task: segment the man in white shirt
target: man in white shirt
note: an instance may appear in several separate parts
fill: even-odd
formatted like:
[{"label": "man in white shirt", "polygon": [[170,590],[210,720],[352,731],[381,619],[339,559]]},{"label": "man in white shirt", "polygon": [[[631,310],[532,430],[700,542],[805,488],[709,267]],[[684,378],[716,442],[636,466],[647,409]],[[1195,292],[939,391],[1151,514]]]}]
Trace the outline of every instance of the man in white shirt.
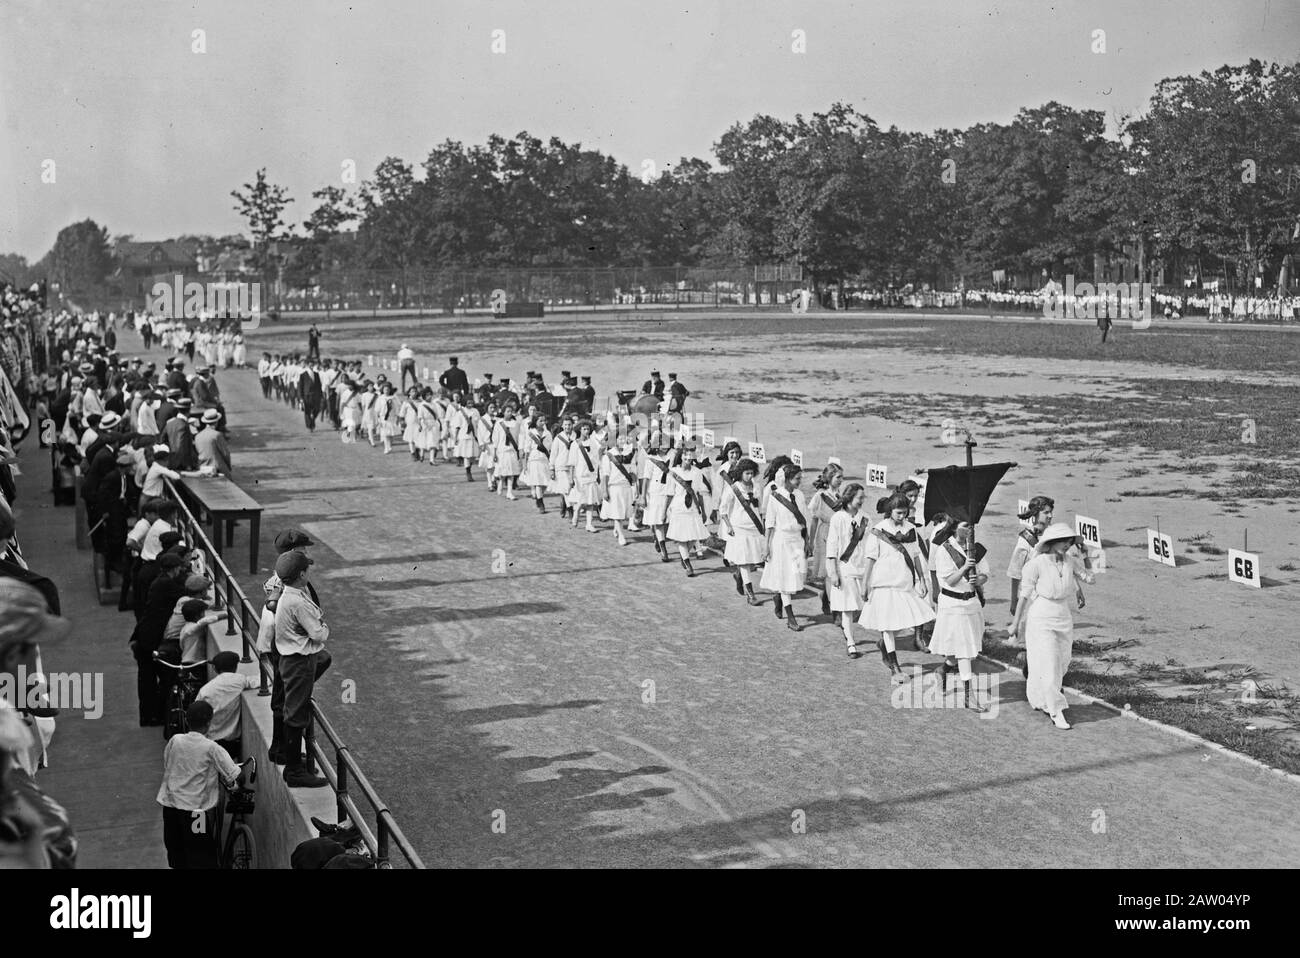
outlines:
[{"label": "man in white shirt", "polygon": [[217,742],[236,760],[241,756],[241,714],[242,694],[245,690],[256,689],[259,685],[258,679],[251,675],[238,674],[239,656],[234,652],[226,651],[217,654],[211,661],[218,674],[200,689],[196,699],[208,702],[213,708],[213,718],[206,733],[207,737]]},{"label": "man in white shirt", "polygon": [[284,685],[285,766],[284,781],[291,787],[320,787],[328,784],[326,780],[313,774],[301,753],[305,732],[312,719],[311,702],[315,682],[331,664],[331,655],[324,647],[330,633],[320,608],[307,593],[307,571],[313,561],[299,551],[288,551],[277,558],[275,572],[284,586],[276,607],[274,644],[279,656],[278,668]]},{"label": "man in white shirt", "polygon": [[409,370],[413,385],[420,385],[416,373],[415,354],[404,342],[396,355],[399,363],[401,378],[400,392],[406,392],[406,377]]},{"label": "man in white shirt", "polygon": [[218,803],[220,786],[233,787],[242,771],[227,752],[206,734],[213,717],[213,706],[208,702],[197,698],[187,709],[189,732],[173,735],[164,748],[164,776],[156,800],[163,810],[164,838],[169,867],[176,869],[214,869],[218,867],[214,813]]}]

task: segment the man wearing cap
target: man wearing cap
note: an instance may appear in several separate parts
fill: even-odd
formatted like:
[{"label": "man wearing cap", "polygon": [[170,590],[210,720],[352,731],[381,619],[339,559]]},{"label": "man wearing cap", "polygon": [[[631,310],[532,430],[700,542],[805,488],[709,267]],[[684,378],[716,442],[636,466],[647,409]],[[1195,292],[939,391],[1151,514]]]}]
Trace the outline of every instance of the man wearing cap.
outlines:
[{"label": "man wearing cap", "polygon": [[[259,636],[259,650],[266,654],[271,665],[273,680],[270,703],[273,719],[273,737],[268,752],[270,759],[279,764],[284,764],[284,685],[279,669],[279,654],[276,650],[274,641],[264,646]],[[273,543],[279,557],[292,550],[306,554],[305,549],[315,544],[301,529],[288,529],[278,534]],[[262,587],[267,598],[265,610],[270,613],[272,626],[278,601],[283,591],[283,583],[274,572]],[[306,589],[311,600],[318,608],[321,604],[313,584],[307,580]]]},{"label": "man wearing cap", "polygon": [[168,389],[165,394],[154,414],[159,433],[165,432],[166,423],[176,414],[178,407],[175,402],[183,395],[179,389]]},{"label": "man wearing cap", "polygon": [[646,381],[643,385],[642,390],[645,393],[654,395],[657,400],[662,401],[665,387],[664,381],[660,378],[660,372],[656,369],[651,371],[651,379]]},{"label": "man wearing cap", "polygon": [[185,593],[184,584],[189,568],[184,559],[175,552],[166,552],[157,559],[158,576],[149,586],[142,613],[128,642],[137,664],[137,689],[140,727],[163,725],[160,677],[152,656],[162,642],[167,623],[177,602]]},{"label": "man wearing cap", "polygon": [[404,392],[406,388],[406,377],[409,371],[413,385],[419,386],[419,381],[416,374],[415,353],[403,342],[397,354],[401,376],[400,389]]},{"label": "man wearing cap", "polygon": [[202,415],[203,428],[194,439],[194,447],[197,454],[199,467],[203,469],[210,467],[219,475],[232,476],[232,466],[229,448],[225,435],[219,431],[220,415],[216,409],[208,409]]},{"label": "man wearing cap", "polygon": [[176,397],[189,395],[190,385],[184,372],[185,360],[175,359],[172,363],[172,369],[165,378],[165,384],[171,396],[174,389]]},{"label": "man wearing cap", "polygon": [[195,471],[198,467],[198,458],[195,446],[195,440],[189,427],[190,400],[183,397],[177,401],[177,413],[166,422],[163,431],[165,443],[171,451],[170,460],[173,467],[180,472]]},{"label": "man wearing cap", "polygon": [[213,366],[205,365],[197,370],[198,374],[191,386],[192,407],[194,411],[201,412],[210,408],[216,409],[222,416],[224,421],[224,410],[221,400],[220,391],[213,376]]},{"label": "man wearing cap", "polygon": [[493,383],[493,373],[483,373],[483,383],[477,388],[476,393],[477,406],[485,406],[493,400],[496,389]]},{"label": "man wearing cap", "polygon": [[297,386],[302,405],[306,428],[310,431],[315,431],[316,419],[320,414],[324,396],[322,379],[314,363],[304,369],[299,376]]},{"label": "man wearing cap", "polygon": [[439,383],[443,390],[445,396],[459,394],[462,398],[468,395],[469,383],[466,373],[458,365],[458,357],[453,356],[449,358],[450,366],[439,378]]},{"label": "man wearing cap", "polygon": [[676,373],[669,373],[669,378],[670,382],[669,393],[670,398],[669,403],[668,412],[682,413],[684,410],[685,399],[689,396],[689,392],[683,384],[678,381]]},{"label": "man wearing cap", "polygon": [[307,356],[308,361],[320,362],[320,340],[321,336],[317,326],[313,323],[309,328],[307,332],[308,343]]},{"label": "man wearing cap", "polygon": [[594,407],[595,390],[591,383],[591,376],[582,376],[582,386],[580,390],[589,413]]},{"label": "man wearing cap", "polygon": [[291,787],[313,788],[327,785],[327,780],[314,774],[302,754],[305,732],[311,721],[311,702],[315,681],[330,667],[331,655],[324,647],[330,633],[320,608],[307,593],[307,572],[313,561],[299,551],[287,551],[277,559],[275,571],[284,587],[276,605],[274,646],[279,656],[278,670],[284,685],[285,760],[284,781]]}]

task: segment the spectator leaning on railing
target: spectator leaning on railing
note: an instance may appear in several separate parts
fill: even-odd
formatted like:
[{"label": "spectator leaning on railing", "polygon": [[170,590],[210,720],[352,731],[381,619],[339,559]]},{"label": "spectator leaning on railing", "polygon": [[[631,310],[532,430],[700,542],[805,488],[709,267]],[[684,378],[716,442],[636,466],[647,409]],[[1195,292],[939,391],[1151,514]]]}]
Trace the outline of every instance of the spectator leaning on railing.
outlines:
[{"label": "spectator leaning on railing", "polygon": [[237,761],[241,756],[241,710],[242,692],[260,687],[258,679],[251,675],[238,674],[239,656],[236,652],[224,651],[212,657],[212,664],[218,674],[201,687],[196,698],[208,702],[213,708],[213,718],[207,732],[208,737],[217,742]]},{"label": "spectator leaning on railing", "polygon": [[217,868],[218,862],[215,840],[215,810],[218,803],[220,786],[232,787],[238,779],[241,770],[227,752],[207,735],[214,712],[209,701],[197,699],[187,709],[188,732],[174,735],[165,745],[163,779],[156,800],[163,810],[164,837],[169,867],[176,869]]},{"label": "spectator leaning on railing", "polygon": [[278,557],[275,570],[284,587],[277,604],[274,642],[279,654],[279,670],[284,684],[285,760],[284,781],[292,787],[320,787],[327,784],[327,780],[312,773],[302,754],[305,732],[312,719],[311,702],[315,682],[329,667],[332,658],[324,645],[330,634],[320,608],[307,594],[307,572],[313,561],[299,551],[289,551]]}]

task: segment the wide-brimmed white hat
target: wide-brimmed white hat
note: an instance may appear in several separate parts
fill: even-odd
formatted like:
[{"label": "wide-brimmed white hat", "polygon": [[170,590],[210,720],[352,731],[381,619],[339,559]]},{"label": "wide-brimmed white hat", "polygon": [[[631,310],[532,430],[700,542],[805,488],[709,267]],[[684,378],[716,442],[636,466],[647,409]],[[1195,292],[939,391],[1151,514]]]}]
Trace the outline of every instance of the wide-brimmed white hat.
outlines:
[{"label": "wide-brimmed white hat", "polygon": [[1048,527],[1040,537],[1037,548],[1044,553],[1053,542],[1064,540],[1077,541],[1078,537],[1076,531],[1067,524],[1057,522]]}]

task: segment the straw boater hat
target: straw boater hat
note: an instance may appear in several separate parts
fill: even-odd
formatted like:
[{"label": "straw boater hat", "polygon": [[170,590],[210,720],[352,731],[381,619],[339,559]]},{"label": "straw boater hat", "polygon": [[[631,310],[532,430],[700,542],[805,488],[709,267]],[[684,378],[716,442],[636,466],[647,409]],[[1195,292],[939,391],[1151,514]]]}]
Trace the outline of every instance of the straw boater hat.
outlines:
[{"label": "straw boater hat", "polygon": [[1074,529],[1064,523],[1053,523],[1042,534],[1037,545],[1037,551],[1044,554],[1053,542],[1068,540],[1073,544],[1077,543],[1078,537]]}]

